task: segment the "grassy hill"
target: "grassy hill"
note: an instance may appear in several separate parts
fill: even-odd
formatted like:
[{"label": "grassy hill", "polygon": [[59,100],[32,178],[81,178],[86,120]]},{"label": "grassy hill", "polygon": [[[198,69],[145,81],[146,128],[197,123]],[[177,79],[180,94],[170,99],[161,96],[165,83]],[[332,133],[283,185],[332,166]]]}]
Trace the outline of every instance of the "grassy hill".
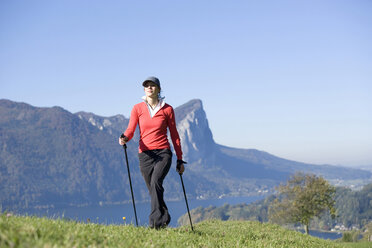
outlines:
[{"label": "grassy hill", "polygon": [[344,243],[338,243],[334,241],[324,240],[302,234],[298,232],[287,230],[277,225],[246,221],[226,221],[212,220],[199,223],[194,227],[195,232],[192,232],[189,227],[185,226],[180,228],[169,228],[161,230],[154,230],[144,227],[137,228],[132,225],[102,225],[91,223],[83,223],[61,219],[55,220],[44,218],[32,217],[10,216],[3,214],[0,217],[0,247],[121,247],[299,247],[304,248],[309,247],[359,247],[357,246],[350,246]]}]

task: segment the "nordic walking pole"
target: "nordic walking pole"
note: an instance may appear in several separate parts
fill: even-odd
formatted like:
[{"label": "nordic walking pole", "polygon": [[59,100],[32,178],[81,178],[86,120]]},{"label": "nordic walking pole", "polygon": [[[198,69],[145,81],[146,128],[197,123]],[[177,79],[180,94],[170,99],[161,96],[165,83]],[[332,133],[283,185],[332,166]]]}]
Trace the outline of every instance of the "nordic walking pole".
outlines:
[{"label": "nordic walking pole", "polygon": [[193,227],[190,213],[187,199],[184,185],[182,175],[181,173],[179,174],[180,176],[182,186],[185,199],[187,209],[190,223],[192,231],[194,231]]},{"label": "nordic walking pole", "polygon": [[138,228],[138,223],[136,211],[134,196],[132,186],[130,173],[128,160],[127,153],[127,147],[125,143],[123,146],[123,147],[125,154],[126,162],[127,166],[128,174],[130,185],[132,200],[134,211],[136,221],[136,225]]}]

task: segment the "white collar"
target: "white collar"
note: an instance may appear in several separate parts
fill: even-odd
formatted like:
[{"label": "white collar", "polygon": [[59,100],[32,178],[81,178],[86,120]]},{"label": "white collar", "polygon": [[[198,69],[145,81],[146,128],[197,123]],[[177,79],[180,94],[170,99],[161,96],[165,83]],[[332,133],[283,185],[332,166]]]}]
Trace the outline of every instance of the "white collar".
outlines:
[{"label": "white collar", "polygon": [[153,117],[165,104],[164,97],[158,99],[159,101],[159,102],[154,109],[150,106],[146,100],[146,96],[143,96],[142,99],[146,104],[149,110],[150,116]]}]

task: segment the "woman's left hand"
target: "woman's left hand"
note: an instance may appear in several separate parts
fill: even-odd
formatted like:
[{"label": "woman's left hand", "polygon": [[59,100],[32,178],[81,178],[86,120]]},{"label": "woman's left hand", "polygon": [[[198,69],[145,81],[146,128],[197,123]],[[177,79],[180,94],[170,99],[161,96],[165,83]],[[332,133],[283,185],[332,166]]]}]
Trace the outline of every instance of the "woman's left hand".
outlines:
[{"label": "woman's left hand", "polygon": [[181,168],[176,171],[181,175],[182,175],[185,170],[185,168],[183,164],[181,164],[180,167]]},{"label": "woman's left hand", "polygon": [[184,164],[188,163],[182,160],[177,160],[177,163],[176,170],[181,176],[185,170]]}]

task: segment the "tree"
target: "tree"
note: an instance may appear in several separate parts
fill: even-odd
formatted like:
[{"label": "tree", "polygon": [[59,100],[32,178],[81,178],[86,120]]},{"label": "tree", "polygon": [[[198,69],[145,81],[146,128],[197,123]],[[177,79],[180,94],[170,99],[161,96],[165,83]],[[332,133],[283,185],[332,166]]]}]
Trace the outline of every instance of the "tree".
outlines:
[{"label": "tree", "polygon": [[364,235],[363,235],[366,240],[372,242],[372,222],[371,222],[367,224],[365,228],[366,228]]},{"label": "tree", "polygon": [[329,210],[333,219],[335,215],[335,210],[334,206],[335,202],[334,198],[335,194],[335,187],[331,186],[324,178],[311,174],[297,173],[290,178],[285,185],[280,185],[277,189],[277,197],[269,208],[269,220],[273,222],[284,224],[295,223],[300,223],[304,225],[306,234],[308,234],[310,221],[313,217],[318,217],[327,210]]}]

